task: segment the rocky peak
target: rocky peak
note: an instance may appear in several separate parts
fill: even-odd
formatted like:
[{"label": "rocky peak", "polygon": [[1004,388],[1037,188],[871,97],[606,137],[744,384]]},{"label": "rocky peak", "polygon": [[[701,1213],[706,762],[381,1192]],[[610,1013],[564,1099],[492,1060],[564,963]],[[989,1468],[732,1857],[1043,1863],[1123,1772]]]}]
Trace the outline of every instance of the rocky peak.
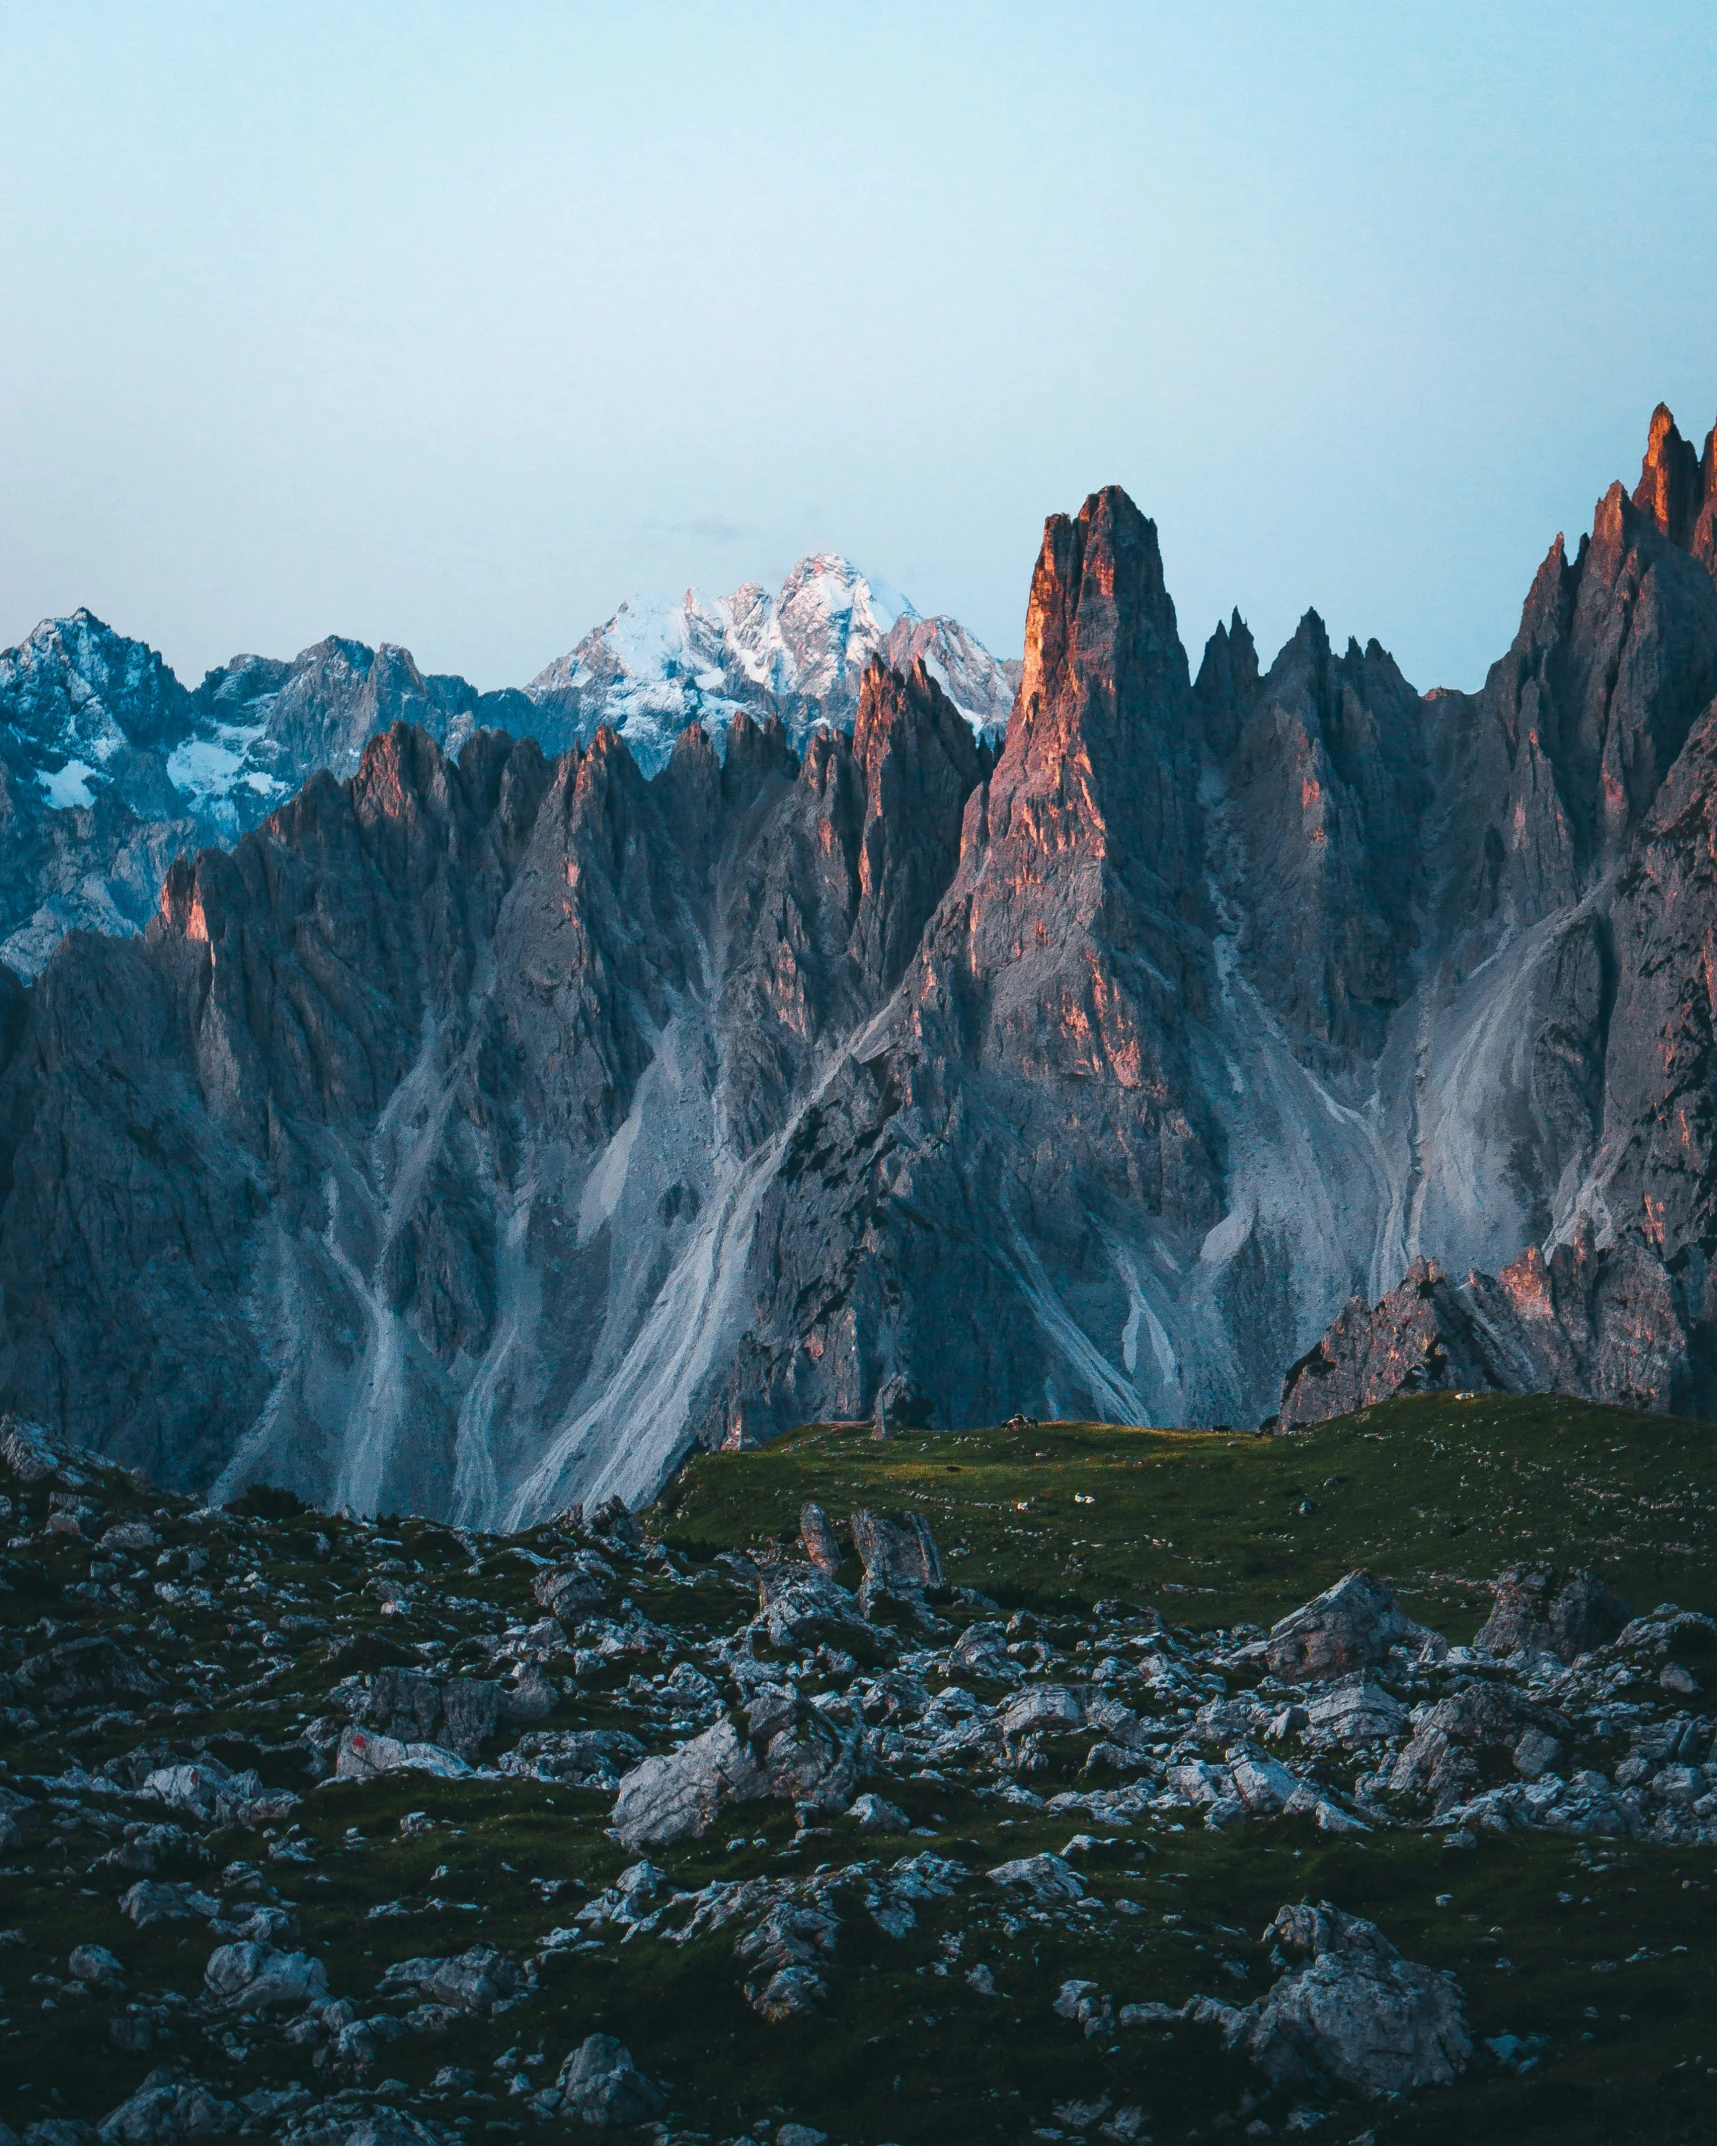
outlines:
[{"label": "rocky peak", "polygon": [[[1221,725],[1236,724],[1222,770],[1220,867],[1233,912],[1244,919],[1239,941],[1258,989],[1311,1044],[1372,1054],[1381,1046],[1384,1025],[1407,988],[1407,958],[1416,942],[1414,906],[1419,891],[1421,823],[1427,800],[1423,704],[1377,642],[1336,655],[1320,615],[1309,610],[1260,683],[1246,686],[1250,707],[1222,687],[1223,667],[1232,663],[1233,641],[1208,657],[1207,703]],[[1287,898],[1259,905],[1247,889],[1269,883]]]},{"label": "rocky peak", "polygon": [[1512,649],[1488,676],[1465,765],[1477,809],[1472,824],[1484,830],[1494,897],[1526,923],[1573,897],[1619,856],[1620,847],[1645,814],[1697,715],[1717,689],[1717,584],[1615,483],[1597,504],[1592,532],[1569,563],[1560,537],[1535,578]]},{"label": "rocky peak", "polygon": [[1193,854],[1190,685],[1154,525],[1119,486],[1110,486],[1090,496],[1075,519],[1056,514],[1047,521],[1028,606],[1025,654],[1016,710],[991,789],[991,828],[1025,810],[1050,849],[1072,846],[1129,858],[1169,888],[1184,885]]},{"label": "rocky peak", "polygon": [[1696,559],[1717,579],[1717,424],[1706,436],[1700,467],[1702,502],[1696,521],[1690,547]]},{"label": "rocky peak", "polygon": [[1659,531],[1683,549],[1691,548],[1703,490],[1699,460],[1692,445],[1681,436],[1669,408],[1661,402],[1653,413],[1639,481],[1633,494],[1633,504],[1654,521]]},{"label": "rocky peak", "polygon": [[906,674],[873,660],[862,681],[852,749],[865,787],[865,814],[858,859],[860,904],[853,935],[854,954],[878,987],[888,991],[899,980],[957,867],[963,809],[980,776],[979,750],[968,725],[920,658]]},{"label": "rocky peak", "polygon": [[191,713],[189,696],[156,650],[118,634],[87,609],[81,607],[68,618],[43,620],[19,647],[0,654],[0,714],[15,734],[54,757],[90,762],[85,773],[96,774],[124,748],[165,752],[185,733]]},{"label": "rocky peak", "polygon": [[1258,698],[1260,677],[1257,649],[1249,629],[1236,608],[1228,625],[1219,624],[1207,642],[1192,693],[1193,706],[1199,716],[1208,750],[1220,761],[1230,756]]},{"label": "rocky peak", "polygon": [[863,574],[841,554],[820,551],[798,560],[774,594],[755,581],[713,600],[691,589],[676,603],[631,600],[532,681],[528,690],[538,707],[566,726],[569,738],[586,739],[598,721],[611,721],[650,775],[665,765],[683,725],[695,720],[720,739],[742,709],[780,715],[796,750],[819,720],[850,728],[865,667],[879,653],[903,672],[921,655],[974,731],[999,730],[1006,721],[1019,666],[1001,663],[954,619],[922,617],[905,597]]}]

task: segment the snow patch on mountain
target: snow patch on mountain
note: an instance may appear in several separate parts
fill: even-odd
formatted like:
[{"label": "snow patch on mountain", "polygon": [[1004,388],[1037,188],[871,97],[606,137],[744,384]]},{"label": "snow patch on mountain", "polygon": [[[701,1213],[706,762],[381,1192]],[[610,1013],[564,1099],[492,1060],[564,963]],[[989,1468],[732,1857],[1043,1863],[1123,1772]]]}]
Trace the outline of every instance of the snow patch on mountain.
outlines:
[{"label": "snow patch on mountain", "polygon": [[89,778],[96,772],[89,764],[75,759],[66,761],[57,771],[41,771],[37,778],[51,805],[57,810],[87,808],[93,804],[93,797],[89,787]]}]

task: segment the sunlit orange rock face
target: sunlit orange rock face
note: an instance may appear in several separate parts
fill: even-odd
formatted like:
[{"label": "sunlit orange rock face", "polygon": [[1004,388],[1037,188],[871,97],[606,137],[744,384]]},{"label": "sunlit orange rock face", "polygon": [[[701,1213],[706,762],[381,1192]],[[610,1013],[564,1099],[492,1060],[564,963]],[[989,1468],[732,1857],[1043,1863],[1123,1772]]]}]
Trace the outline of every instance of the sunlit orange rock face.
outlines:
[{"label": "sunlit orange rock face", "polygon": [[608,1492],[646,1498],[687,1441],[889,1409],[954,1425],[1027,1413],[1186,1422],[1305,1421],[1412,1384],[1560,1386],[1662,1406],[1717,1405],[1717,588],[1712,469],[1658,412],[1637,493],[1612,485],[1577,547],[1556,540],[1531,583],[1514,643],[1477,692],[1416,692],[1378,642],[1335,644],[1312,610],[1267,667],[1237,613],[1188,668],[1152,522],[1113,486],[1048,521],[1031,581],[1019,695],[1001,750],[977,742],[927,660],[866,672],[850,733],[735,717],[721,751],[695,726],[648,781],[612,731],[553,759],[527,739],[479,732],[455,760],[404,723],[371,740],[345,782],[322,774],[243,842],[174,863],[144,941],[70,936],[29,992],[0,969],[0,1399],[182,1484],[263,1475],[324,1501],[507,1521]]},{"label": "sunlit orange rock face", "polygon": [[1667,406],[1660,404],[1653,414],[1641,476],[1633,496],[1634,504],[1652,517],[1659,531],[1690,553],[1717,576],[1717,425],[1707,434],[1702,455],[1696,456],[1691,443],[1682,437]]}]

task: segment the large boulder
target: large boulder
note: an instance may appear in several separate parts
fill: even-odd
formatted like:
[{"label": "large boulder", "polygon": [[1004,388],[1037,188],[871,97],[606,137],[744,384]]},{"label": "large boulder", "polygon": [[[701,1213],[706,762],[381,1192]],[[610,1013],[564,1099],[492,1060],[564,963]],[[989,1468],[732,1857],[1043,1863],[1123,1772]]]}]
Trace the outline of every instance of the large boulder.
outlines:
[{"label": "large boulder", "polygon": [[725,1802],[742,1803],[766,1796],[770,1780],[760,1760],[729,1719],[724,1718],[671,1753],[645,1760],[622,1778],[611,1828],[624,1846],[633,1851],[664,1845],[705,1833]]},{"label": "large boulder", "polygon": [[1337,1677],[1381,1662],[1393,1646],[1422,1642],[1430,1635],[1408,1618],[1391,1589],[1366,1571],[1348,1574],[1323,1594],[1274,1625],[1264,1648],[1270,1672],[1287,1681],[1309,1682]]},{"label": "large boulder", "polygon": [[1011,1860],[991,1868],[985,1873],[990,1882],[1004,1889],[1019,1891],[1040,1902],[1059,1903],[1079,1899],[1084,1893],[1083,1883],[1063,1857],[1052,1853],[1041,1853],[1033,1856]]},{"label": "large boulder", "polygon": [[831,1518],[821,1504],[808,1500],[802,1507],[800,1518],[801,1539],[810,1562],[824,1573],[831,1576],[836,1572],[842,1560],[840,1547]]},{"label": "large boulder", "polygon": [[396,1963],[386,1970],[378,1986],[383,1996],[415,1992],[429,2003],[456,2012],[482,2017],[516,1995],[526,1980],[518,1967],[507,1955],[492,1946],[474,1945],[460,1955],[449,1957],[419,1956]]},{"label": "large boulder", "polygon": [[855,1734],[842,1731],[821,1712],[785,1687],[766,1686],[746,1703],[744,1734],[727,1716],[671,1753],[646,1760],[622,1778],[611,1830],[633,1852],[705,1833],[723,1805],[776,1797],[810,1809],[836,1811],[847,1808],[859,1775],[859,1745]]},{"label": "large boulder", "polygon": [[1392,1738],[1405,1731],[1407,1712],[1390,1693],[1361,1673],[1309,1699],[1306,1708],[1306,1735],[1315,1742],[1338,1743],[1352,1748]]},{"label": "large boulder", "polygon": [[858,1509],[850,1516],[854,1544],[865,1570],[858,1601],[866,1617],[877,1602],[890,1601],[922,1611],[925,1590],[946,1585],[939,1550],[928,1524],[916,1512],[894,1517],[869,1509]]},{"label": "large boulder", "polygon": [[746,1715],[752,1749],[762,1752],[769,1794],[817,1810],[844,1811],[851,1800],[860,1769],[857,1734],[845,1733],[818,1709],[784,1687],[766,1687],[747,1702]]},{"label": "large boulder", "polygon": [[1515,1566],[1490,1583],[1496,1606],[1475,1639],[1475,1646],[1494,1655],[1552,1654],[1565,1664],[1615,1639],[1633,1615],[1628,1605],[1612,1593],[1597,1575],[1588,1571],[1564,1572],[1549,1566]]},{"label": "large boulder", "polygon": [[759,1569],[760,1611],[772,1644],[795,1651],[827,1644],[872,1658],[876,1650],[875,1633],[866,1626],[854,1597],[814,1564],[774,1559]]},{"label": "large boulder", "polygon": [[1565,1726],[1531,1708],[1504,1685],[1475,1683],[1430,1707],[1418,1718],[1411,1741],[1395,1760],[1387,1785],[1396,1792],[1429,1796],[1438,1814],[1462,1801],[1481,1778],[1488,1754],[1497,1760],[1491,1771],[1503,1772],[1528,1729]]},{"label": "large boulder", "polygon": [[264,1795],[263,1782],[253,1768],[236,1772],[206,1753],[196,1761],[153,1769],[144,1779],[140,1792],[171,1807],[213,1821],[229,1822]]},{"label": "large boulder", "polygon": [[460,1756],[438,1744],[418,1742],[406,1743],[394,1737],[357,1727],[349,1727],[341,1734],[334,1775],[339,1780],[367,1780],[383,1774],[401,1771],[426,1773],[440,1778],[465,1778],[473,1770]]},{"label": "large boulder", "polygon": [[142,1663],[111,1639],[98,1635],[63,1642],[25,1659],[12,1676],[20,1697],[56,1704],[72,1704],[112,1694],[152,1697],[162,1688]]},{"label": "large boulder", "polygon": [[593,1551],[579,1551],[568,1562],[540,1573],[532,1584],[536,1601],[552,1616],[565,1623],[605,1607],[620,1595],[620,1582],[614,1567]]},{"label": "large boulder", "polygon": [[1334,2084],[1371,2098],[1402,2095],[1428,2085],[1448,2084],[1464,2069],[1473,2048],[1462,2015],[1461,1993],[1453,1975],[1404,1959],[1374,1923],[1344,1914],[1328,1904],[1284,1906],[1264,1935],[1302,1963],[1283,1976],[1263,1999],[1223,2019],[1226,2041],[1255,2060],[1276,2085],[1290,2091],[1316,2091]]},{"label": "large boulder", "polygon": [[557,2082],[565,2100],[566,2113],[595,2128],[623,2128],[643,2124],[663,2108],[665,2097],[637,2068],[628,2049],[613,2036],[594,2032],[566,2059]]},{"label": "large boulder", "polygon": [[202,1892],[187,1882],[161,1882],[140,1879],[119,1897],[119,1911],[141,1929],[160,1921],[200,1917],[208,1919],[220,1914],[222,1904],[217,1897]]},{"label": "large boulder", "polygon": [[507,1689],[497,1680],[461,1677],[439,1680],[417,1671],[390,1666],[376,1671],[349,1703],[357,1725],[406,1746],[431,1745],[450,1751],[468,1764],[475,1761],[483,1745],[499,1726]]},{"label": "large boulder", "polygon": [[329,1991],[324,1963],[305,1952],[283,1952],[265,1943],[241,1941],[217,1947],[206,1965],[204,1979],[211,2002],[222,2009],[250,2013],[289,2008],[300,2008],[325,2000]]},{"label": "large boulder", "polygon": [[104,2146],[176,2146],[181,2140],[226,2136],[240,2130],[247,2120],[247,2112],[196,2081],[170,2079],[156,2074],[103,2120],[98,2130]]},{"label": "large boulder", "polygon": [[1030,1687],[1013,1700],[999,1716],[999,1725],[1006,1740],[1017,1741],[1031,1734],[1072,1732],[1086,1725],[1086,1707],[1079,1695],[1068,1687],[1056,1684],[1043,1684]]},{"label": "large boulder", "polygon": [[53,1475],[61,1464],[61,1458],[46,1427],[9,1411],[0,1420],[0,1457],[19,1480],[31,1485]]}]

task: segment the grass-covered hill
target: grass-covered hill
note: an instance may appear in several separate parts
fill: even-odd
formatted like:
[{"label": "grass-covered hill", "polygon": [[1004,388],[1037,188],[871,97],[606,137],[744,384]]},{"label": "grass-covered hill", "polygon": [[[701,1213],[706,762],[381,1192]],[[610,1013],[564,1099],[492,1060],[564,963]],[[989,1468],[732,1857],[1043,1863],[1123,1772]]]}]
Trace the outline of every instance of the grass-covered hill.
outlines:
[{"label": "grass-covered hill", "polygon": [[[1717,2133],[1717,1948],[1712,1905],[1710,1629],[1681,1611],[1717,1612],[1707,1515],[1717,1476],[1711,1427],[1564,1402],[1426,1397],[1276,1440],[1073,1424],[894,1437],[812,1428],[761,1452],[698,1456],[641,1524],[561,1522],[513,1539],[313,1514],[264,1493],[212,1514],[74,1455],[1,1459],[0,2122],[36,2146],[79,2146],[102,2123],[113,2146],[239,2133],[318,2146],[584,2136],[591,2100],[567,2060],[595,2034],[622,2042],[649,2086],[608,2106],[659,2139],[913,2142],[1314,2136],[1333,2141],[1699,2141]],[[1258,2006],[1291,1968],[1265,1925],[1302,1897],[1372,1921],[1404,1959],[1456,1977],[1472,2046],[1458,2081],[1380,2102],[1328,2078],[1277,2082],[1187,2001]],[[1246,1649],[1265,1627],[1361,1566],[1458,1650],[1443,1663],[1397,1648],[1361,1681],[1395,1726],[1364,1741],[1287,1725],[1300,1699]],[[804,1501],[922,1515],[941,1546],[948,1584],[924,1608],[760,1618],[758,1573],[796,1545]],[[724,1801],[706,1830],[629,1848],[613,1837],[617,1784],[638,1762],[730,1728],[773,1768],[756,1723],[789,1711],[800,1783]],[[1642,1616],[1584,1664],[1509,1668],[1462,1656],[1492,1605],[1485,1581],[1522,1559],[1593,1568]],[[1497,1744],[1478,1746],[1454,1805],[1389,1785],[1426,1710],[1478,1694],[1557,1745],[1562,1802]],[[1241,1803],[1240,1761],[1301,1779],[1304,1811]],[[246,2006],[261,1956],[291,2001]],[[871,1831],[856,1794],[886,1806]]]}]

